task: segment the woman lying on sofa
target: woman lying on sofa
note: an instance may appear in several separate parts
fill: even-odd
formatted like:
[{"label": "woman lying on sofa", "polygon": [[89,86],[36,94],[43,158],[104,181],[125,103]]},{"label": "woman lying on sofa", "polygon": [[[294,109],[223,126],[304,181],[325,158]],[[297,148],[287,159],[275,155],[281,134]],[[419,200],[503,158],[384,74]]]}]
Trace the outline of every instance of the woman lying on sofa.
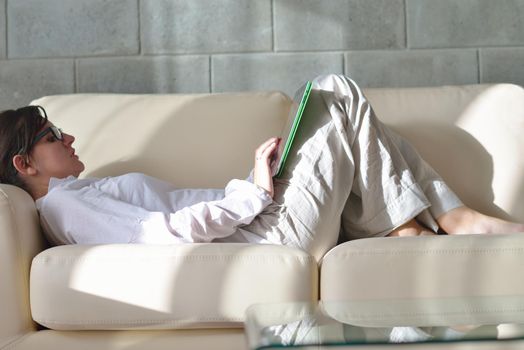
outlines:
[{"label": "woman lying on sofa", "polygon": [[380,122],[358,86],[346,76],[328,75],[314,79],[314,88],[295,148],[281,177],[273,178],[275,156],[281,140],[272,137],[257,148],[252,176],[245,180],[231,180],[224,190],[180,189],[154,178],[134,173],[116,177],[78,179],[84,167],[73,149],[74,136],[62,132],[48,121],[43,107],[29,106],[0,113],[0,182],[16,185],[26,190],[36,202],[43,228],[50,241],[55,244],[226,242],[275,243],[301,248],[318,257],[336,244],[340,232],[348,239],[382,236],[403,236],[433,234],[440,231],[450,234],[523,232],[524,226],[484,215],[464,205],[430,166],[422,159],[411,145]]}]

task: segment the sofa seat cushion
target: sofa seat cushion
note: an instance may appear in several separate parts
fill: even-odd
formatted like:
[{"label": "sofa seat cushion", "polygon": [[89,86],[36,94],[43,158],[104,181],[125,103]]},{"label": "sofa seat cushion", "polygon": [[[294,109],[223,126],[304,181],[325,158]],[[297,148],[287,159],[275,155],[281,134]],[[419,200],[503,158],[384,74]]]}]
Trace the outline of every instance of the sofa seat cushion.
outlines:
[{"label": "sofa seat cushion", "polygon": [[246,308],[255,303],[318,300],[318,274],[317,261],[301,250],[275,245],[225,244],[214,243],[209,244],[173,245],[82,245],[60,246],[45,250],[34,258],[30,278],[30,301],[33,320],[46,327],[59,330],[157,329],[241,327]]},{"label": "sofa seat cushion", "polygon": [[361,239],[344,243],[334,248],[323,257],[321,264],[320,296],[322,300],[328,302],[347,301],[392,300],[485,297],[517,296],[524,297],[524,279],[519,277],[524,269],[524,234],[501,234],[495,235],[429,236]]},{"label": "sofa seat cushion", "polygon": [[112,350],[139,350],[143,349],[168,350],[182,349],[187,350],[201,350],[205,349],[216,350],[248,350],[243,330],[236,327],[236,329],[193,329],[189,330],[115,331],[65,331],[45,330],[27,333],[3,349],[16,350],[91,350],[95,349]]}]

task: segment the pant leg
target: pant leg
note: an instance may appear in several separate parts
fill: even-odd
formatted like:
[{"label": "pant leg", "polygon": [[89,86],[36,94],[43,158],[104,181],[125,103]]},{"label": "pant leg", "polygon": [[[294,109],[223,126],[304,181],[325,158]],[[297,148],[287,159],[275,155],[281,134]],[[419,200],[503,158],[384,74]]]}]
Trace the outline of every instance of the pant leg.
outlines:
[{"label": "pant leg", "polygon": [[[414,147],[406,140],[383,124],[376,116],[371,106],[365,101],[370,114],[361,120],[352,149],[357,166],[353,187],[345,206],[342,216],[342,232],[346,239],[361,238],[375,236],[385,236],[395,228],[415,217],[437,233],[438,227],[435,219],[444,213],[463,204],[431,166],[423,160]],[[355,89],[362,94],[359,88],[348,77],[338,76],[322,77],[322,89],[332,91],[346,100]]]},{"label": "pant leg", "polygon": [[343,125],[349,120],[339,120],[330,114],[327,98],[315,83],[309,101],[282,174],[279,178],[274,178],[274,201],[248,225],[240,229],[257,235],[269,242],[301,248],[319,259],[336,244],[340,229],[342,210],[351,190],[353,180],[354,164],[346,134]]},{"label": "pant leg", "polygon": [[336,244],[341,226],[352,238],[384,235],[419,214],[431,205],[411,172],[408,164],[383,125],[375,116],[371,107],[356,84],[344,76],[329,75],[315,79],[314,87],[293,147],[282,176],[274,181],[274,202],[244,229],[257,234],[271,242],[298,247],[307,251],[319,259],[325,252]]},{"label": "pant leg", "polygon": [[464,205],[458,197],[449,187],[436,171],[423,159],[415,148],[405,139],[387,127],[385,130],[398,148],[403,157],[409,165],[415,179],[423,191],[431,206],[418,215],[417,219],[431,229],[436,232],[438,231],[438,225],[436,219],[448,211],[457,207]]}]

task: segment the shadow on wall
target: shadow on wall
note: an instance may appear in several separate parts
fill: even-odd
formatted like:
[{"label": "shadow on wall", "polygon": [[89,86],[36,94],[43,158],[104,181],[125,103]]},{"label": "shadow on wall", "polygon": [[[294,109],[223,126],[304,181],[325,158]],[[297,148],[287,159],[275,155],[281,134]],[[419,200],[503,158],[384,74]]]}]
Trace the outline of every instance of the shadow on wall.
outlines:
[{"label": "shadow on wall", "polygon": [[[521,86],[509,84],[499,84],[488,87],[471,102],[457,120],[457,126],[466,131],[479,141],[493,160],[493,176],[491,185],[494,195],[494,203],[508,212],[513,220],[524,222],[524,203],[522,199],[524,187],[524,159],[521,155],[524,150],[524,140],[521,135],[524,129],[524,90]],[[476,172],[483,172],[484,168],[478,167]],[[482,192],[477,189],[480,198]]]},{"label": "shadow on wall", "polygon": [[[389,120],[391,114],[405,115],[405,119],[396,116],[392,118],[392,128],[409,140],[466,204],[485,213],[517,221],[524,221],[524,204],[521,199],[524,191],[524,159],[518,155],[524,150],[524,140],[519,136],[524,128],[524,104],[518,101],[524,101],[524,89],[515,85],[500,84],[493,86],[471,86],[478,91],[472,98],[463,98],[472,92],[465,92],[469,87],[460,88],[452,101],[457,106],[439,105],[439,99],[435,96],[431,97],[428,92],[406,89],[401,94],[411,91],[418,101],[416,110],[411,106],[404,106],[400,97],[398,111],[381,111]],[[426,106],[427,112],[420,108]]]},{"label": "shadow on wall", "polygon": [[494,215],[507,217],[507,214],[493,203],[494,196],[491,184],[493,179],[493,160],[479,141],[465,131],[454,125],[447,125],[435,122],[421,122],[397,126],[393,128],[398,133],[412,143],[422,156],[442,177],[445,181],[457,194],[466,205],[470,205],[483,212],[488,212]]}]

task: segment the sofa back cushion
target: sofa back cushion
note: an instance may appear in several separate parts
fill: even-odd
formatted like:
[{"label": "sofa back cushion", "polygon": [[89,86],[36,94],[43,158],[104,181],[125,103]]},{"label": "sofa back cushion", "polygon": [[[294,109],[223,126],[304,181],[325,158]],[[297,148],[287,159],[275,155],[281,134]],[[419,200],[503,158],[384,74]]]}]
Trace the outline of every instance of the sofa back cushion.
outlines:
[{"label": "sofa back cushion", "polygon": [[[138,171],[169,181],[180,187],[222,187],[232,178],[245,178],[252,169],[255,148],[267,138],[279,134],[288,113],[291,101],[286,95],[276,92],[263,93],[166,95],[83,94],[48,96],[33,102],[46,108],[52,121],[78,138],[75,142],[77,153],[87,166],[84,176],[106,176]],[[380,119],[391,126],[415,145],[425,159],[433,166],[468,205],[487,213],[524,221],[524,157],[520,156],[524,148],[524,88],[514,85],[501,84],[397,89],[369,89],[364,90]]]},{"label": "sofa back cushion", "polygon": [[439,173],[466,204],[488,214],[499,216],[518,221],[524,222],[524,158],[522,154],[524,150],[524,100],[524,89],[520,86],[508,84],[491,85],[452,86],[427,88],[385,89],[367,90],[367,95],[379,117],[414,144],[421,154]]},{"label": "sofa back cushion", "polygon": [[51,121],[77,138],[74,145],[76,152],[86,165],[86,169],[82,176],[102,177],[132,172],[142,172],[170,182],[184,188],[222,188],[233,178],[244,178],[248,176],[254,161],[254,153],[257,146],[271,136],[280,134],[290,106],[290,98],[279,92],[262,93],[167,95],[85,94],[63,95],[45,97],[32,102],[45,107]]}]

